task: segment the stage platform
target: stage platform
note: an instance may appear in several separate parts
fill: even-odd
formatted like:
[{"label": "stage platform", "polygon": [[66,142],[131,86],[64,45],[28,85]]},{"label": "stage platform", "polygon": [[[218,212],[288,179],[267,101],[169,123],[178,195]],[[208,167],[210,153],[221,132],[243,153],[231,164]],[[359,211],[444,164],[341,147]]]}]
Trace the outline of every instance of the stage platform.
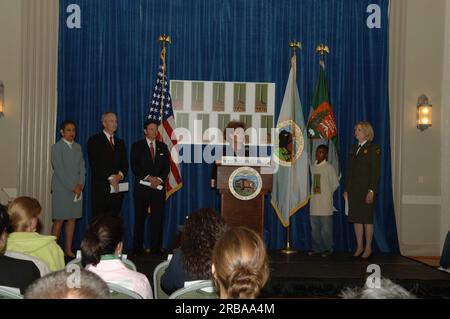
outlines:
[{"label": "stage platform", "polygon": [[371,263],[380,266],[381,275],[402,286],[420,298],[450,298],[450,274],[442,272],[430,266],[402,256],[393,254],[377,254],[372,256],[367,260],[354,257],[349,253],[335,253],[327,257],[317,256],[309,256],[305,253],[286,255],[273,250],[270,254],[271,279],[260,297],[288,298],[315,297],[337,297],[342,290],[347,287],[362,287],[366,279],[372,272],[367,272],[367,268]]},{"label": "stage platform", "polygon": [[[271,275],[270,281],[262,291],[261,298],[338,298],[339,293],[346,287],[362,287],[368,275],[367,268],[371,263],[380,266],[381,275],[404,287],[420,298],[450,298],[450,274],[440,271],[435,268],[417,261],[396,254],[378,254],[371,256],[368,261],[353,257],[351,253],[334,253],[328,257],[314,256],[309,256],[304,252],[288,255],[283,254],[278,251],[269,251]],[[161,257],[150,255],[133,259],[139,271],[145,273],[152,284],[152,276],[153,270],[158,263],[167,258],[167,255]]]}]

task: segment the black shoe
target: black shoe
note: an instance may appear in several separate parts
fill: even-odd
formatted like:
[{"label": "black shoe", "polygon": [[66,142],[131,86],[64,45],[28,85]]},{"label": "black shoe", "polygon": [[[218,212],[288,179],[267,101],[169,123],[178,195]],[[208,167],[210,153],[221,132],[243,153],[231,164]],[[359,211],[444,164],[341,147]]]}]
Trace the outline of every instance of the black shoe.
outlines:
[{"label": "black shoe", "polygon": [[363,260],[366,261],[370,259],[371,259],[372,253],[366,257],[362,255],[359,257]]}]

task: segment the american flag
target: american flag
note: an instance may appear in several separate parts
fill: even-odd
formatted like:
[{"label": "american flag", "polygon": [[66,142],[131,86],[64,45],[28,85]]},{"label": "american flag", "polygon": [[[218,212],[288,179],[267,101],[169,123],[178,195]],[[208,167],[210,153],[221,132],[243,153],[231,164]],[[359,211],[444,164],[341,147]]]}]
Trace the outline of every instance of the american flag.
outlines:
[{"label": "american flag", "polygon": [[[170,154],[172,149],[176,150],[177,141],[176,136],[171,136],[176,127],[172,105],[172,100],[170,95],[167,76],[164,72],[165,66],[165,62],[159,67],[156,84],[154,87],[151,99],[151,103],[149,108],[148,119],[152,119],[157,121],[159,125],[159,133],[157,139],[164,142],[168,147]],[[171,153],[169,156],[170,172],[166,181],[166,199],[182,187],[182,183],[181,172],[178,164],[173,161]],[[163,113],[161,112],[161,108],[163,109]],[[176,151],[174,154],[178,154]]]}]

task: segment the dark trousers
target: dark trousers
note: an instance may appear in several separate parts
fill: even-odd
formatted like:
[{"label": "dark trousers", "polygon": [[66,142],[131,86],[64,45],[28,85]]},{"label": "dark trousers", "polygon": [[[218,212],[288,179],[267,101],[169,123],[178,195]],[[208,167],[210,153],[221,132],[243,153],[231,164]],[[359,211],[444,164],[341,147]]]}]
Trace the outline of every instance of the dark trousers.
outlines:
[{"label": "dark trousers", "polygon": [[93,185],[91,195],[91,201],[92,215],[97,216],[101,215],[108,214],[119,217],[121,210],[123,198],[123,193],[115,193],[111,194],[105,190],[105,185]]},{"label": "dark trousers", "polygon": [[150,236],[150,247],[152,251],[159,251],[162,247],[162,240],[163,230],[164,214],[165,190],[142,189],[147,186],[135,185],[134,199],[135,207],[134,247],[134,251],[138,253],[142,252],[144,242],[145,224],[146,218],[148,215],[148,208],[150,205],[150,215],[149,215],[151,223]]}]

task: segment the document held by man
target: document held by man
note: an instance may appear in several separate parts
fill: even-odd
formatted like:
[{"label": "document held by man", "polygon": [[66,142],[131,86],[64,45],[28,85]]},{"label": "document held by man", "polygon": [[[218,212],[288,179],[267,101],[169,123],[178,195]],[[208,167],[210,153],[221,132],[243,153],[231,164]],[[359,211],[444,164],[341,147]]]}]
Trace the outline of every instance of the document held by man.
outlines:
[{"label": "document held by man", "polygon": [[[140,184],[144,185],[145,186],[150,187],[152,186],[151,183],[145,180],[140,180]],[[163,188],[163,186],[162,185],[159,185],[155,188],[158,190],[162,190]]]},{"label": "document held by man", "polygon": [[[118,184],[119,188],[119,191],[117,192],[127,192],[129,189],[129,183],[127,182],[123,182],[125,183],[120,183]],[[110,193],[113,194],[111,193],[116,193],[115,189],[114,188],[111,184],[110,186]]]}]

